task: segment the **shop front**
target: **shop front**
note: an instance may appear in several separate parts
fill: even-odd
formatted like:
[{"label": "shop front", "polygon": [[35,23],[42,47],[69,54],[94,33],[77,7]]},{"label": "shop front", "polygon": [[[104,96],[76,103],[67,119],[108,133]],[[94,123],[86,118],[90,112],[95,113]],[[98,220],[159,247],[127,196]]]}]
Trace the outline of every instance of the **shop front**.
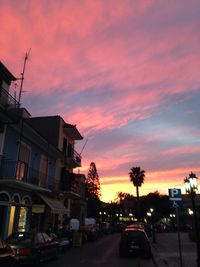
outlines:
[{"label": "shop front", "polygon": [[63,219],[65,216],[65,215],[69,213],[68,209],[64,206],[62,202],[58,199],[49,194],[49,195],[39,193],[41,194],[37,194],[38,198],[41,202],[40,201],[40,205],[45,205],[45,209],[39,213],[38,214],[38,221],[40,221],[40,226],[39,224],[40,229],[44,230],[45,231],[57,231],[60,225],[62,225]]},{"label": "shop front", "polygon": [[0,229],[0,238],[4,240],[13,232],[26,231],[28,231],[31,217],[31,207],[32,203],[31,196],[22,192],[17,192],[12,190],[14,189],[9,190],[9,188],[5,188],[4,190],[0,190],[0,216],[1,220]]}]

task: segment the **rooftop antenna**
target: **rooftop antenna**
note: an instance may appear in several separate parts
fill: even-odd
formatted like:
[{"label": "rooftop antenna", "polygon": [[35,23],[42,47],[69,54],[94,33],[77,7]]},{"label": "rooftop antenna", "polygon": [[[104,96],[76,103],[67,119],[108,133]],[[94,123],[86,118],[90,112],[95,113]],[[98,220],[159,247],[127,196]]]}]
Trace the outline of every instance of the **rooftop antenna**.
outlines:
[{"label": "rooftop antenna", "polygon": [[24,78],[24,75],[26,66],[26,62],[30,54],[31,48],[30,48],[27,54],[27,52],[26,52],[24,60],[23,70],[21,74],[21,79],[20,77],[21,81],[19,94],[19,98],[18,101],[19,105],[20,105],[22,90]]},{"label": "rooftop antenna", "polygon": [[88,140],[87,138],[80,153],[80,155],[81,155],[88,141]]}]

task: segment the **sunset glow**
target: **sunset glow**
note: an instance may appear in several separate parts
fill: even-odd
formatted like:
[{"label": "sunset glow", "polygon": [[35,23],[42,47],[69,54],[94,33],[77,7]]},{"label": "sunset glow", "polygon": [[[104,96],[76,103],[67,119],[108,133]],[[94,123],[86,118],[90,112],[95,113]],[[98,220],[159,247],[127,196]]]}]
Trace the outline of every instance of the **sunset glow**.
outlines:
[{"label": "sunset glow", "polygon": [[[76,150],[80,153],[83,147],[81,172],[86,175],[91,161],[95,162],[99,174],[103,201],[113,201],[119,191],[130,193],[136,195],[135,189],[129,180],[130,167],[139,166],[146,171],[145,181],[140,190],[141,195],[156,191],[167,195],[168,189],[174,187],[183,188],[183,179],[192,171],[200,177],[200,77],[199,73],[200,67],[200,2],[196,0],[169,1],[123,0],[59,0],[55,1],[51,0],[0,0],[1,33],[0,46],[0,60],[16,77],[20,77],[22,70],[25,53],[31,48],[26,68],[22,97],[22,105],[28,109],[32,116],[59,115],[67,122],[76,125],[85,140],[76,143]],[[11,92],[19,95],[19,81],[18,86],[12,85]]]}]

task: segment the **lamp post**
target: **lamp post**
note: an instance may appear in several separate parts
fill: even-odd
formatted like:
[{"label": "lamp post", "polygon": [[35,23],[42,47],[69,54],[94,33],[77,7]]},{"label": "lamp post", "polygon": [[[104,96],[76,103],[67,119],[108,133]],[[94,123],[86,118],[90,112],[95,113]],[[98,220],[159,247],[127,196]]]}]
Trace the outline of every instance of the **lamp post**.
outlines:
[{"label": "lamp post", "polygon": [[194,220],[195,226],[196,235],[197,253],[197,267],[200,267],[200,242],[199,233],[198,220],[197,216],[195,200],[196,194],[196,192],[198,188],[197,180],[198,178],[195,173],[191,172],[188,177],[186,177],[184,181],[185,188],[186,194],[187,192],[190,198],[191,199],[194,216]]},{"label": "lamp post", "polygon": [[153,243],[156,243],[155,227],[155,222],[154,213],[154,209],[152,208],[151,207],[149,212],[147,212],[147,217],[148,215],[151,219],[151,226],[153,241],[152,239]]}]

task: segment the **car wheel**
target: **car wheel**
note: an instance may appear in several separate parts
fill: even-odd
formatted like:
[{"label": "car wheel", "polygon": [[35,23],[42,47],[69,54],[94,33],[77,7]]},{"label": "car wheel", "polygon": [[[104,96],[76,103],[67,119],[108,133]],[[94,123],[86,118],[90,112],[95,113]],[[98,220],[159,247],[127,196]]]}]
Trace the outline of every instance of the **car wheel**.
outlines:
[{"label": "car wheel", "polygon": [[146,259],[150,259],[152,257],[152,253],[150,252],[145,252],[144,255],[145,260]]},{"label": "car wheel", "polygon": [[52,258],[54,260],[56,260],[58,257],[58,250],[57,248]]},{"label": "car wheel", "polygon": [[122,250],[120,250],[119,253],[120,258],[122,258],[126,257],[126,253]]},{"label": "car wheel", "polygon": [[40,255],[37,255],[37,256],[33,262],[33,266],[39,266],[40,262]]}]

